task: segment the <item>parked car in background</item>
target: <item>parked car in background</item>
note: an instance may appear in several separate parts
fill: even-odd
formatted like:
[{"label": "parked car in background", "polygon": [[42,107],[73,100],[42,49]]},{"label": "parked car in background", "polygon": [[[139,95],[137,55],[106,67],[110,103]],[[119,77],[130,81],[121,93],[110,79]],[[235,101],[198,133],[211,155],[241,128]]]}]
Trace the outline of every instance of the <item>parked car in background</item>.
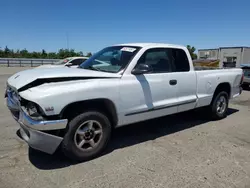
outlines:
[{"label": "parked car in background", "polygon": [[122,44],[107,47],[92,56],[77,68],[59,68],[39,70],[35,69],[26,70],[15,74],[8,79],[6,94],[7,105],[13,117],[20,124],[20,135],[31,147],[52,154],[59,148],[70,158],[81,161],[87,160],[98,156],[106,146],[110,138],[113,129],[130,124],[198,108],[207,107],[207,113],[213,119],[221,119],[227,116],[229,100],[241,94],[241,84],[243,80],[243,72],[241,68],[224,69],[194,68],[190,53],[186,47],[170,44],[138,43],[136,44]]},{"label": "parked car in background", "polygon": [[250,63],[248,64],[241,64],[241,68],[242,68],[244,73],[244,77],[242,86],[246,88],[247,87],[249,87],[250,83]]},{"label": "parked car in background", "polygon": [[46,65],[42,65],[35,68],[55,68],[68,66],[66,67],[72,67],[76,68],[77,67],[89,58],[87,57],[70,57],[66,58],[54,63]]}]

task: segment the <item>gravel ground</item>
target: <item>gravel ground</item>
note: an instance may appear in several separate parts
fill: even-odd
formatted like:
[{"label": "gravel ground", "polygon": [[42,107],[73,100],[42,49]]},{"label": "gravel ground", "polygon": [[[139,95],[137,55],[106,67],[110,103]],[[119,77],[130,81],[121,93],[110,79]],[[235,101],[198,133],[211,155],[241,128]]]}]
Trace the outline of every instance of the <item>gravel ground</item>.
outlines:
[{"label": "gravel ground", "polygon": [[[219,121],[209,121],[204,118],[204,112],[201,111],[189,112],[162,118],[128,126],[115,130],[110,144],[105,154],[98,158],[88,162],[76,164],[71,162],[61,155],[59,152],[51,156],[31,149],[21,140],[15,135],[18,128],[17,123],[13,120],[4,103],[4,98],[0,108],[0,124],[1,128],[0,135],[0,186],[5,188],[14,187],[36,188],[59,187],[71,187],[75,188],[92,187],[148,187],[193,188],[198,187],[206,188],[209,187],[220,187],[231,188],[250,187],[250,112],[250,91],[244,91],[241,96],[231,102],[228,117]],[[21,69],[19,68],[4,68],[0,67],[0,96],[3,96],[6,79],[13,73]]]}]

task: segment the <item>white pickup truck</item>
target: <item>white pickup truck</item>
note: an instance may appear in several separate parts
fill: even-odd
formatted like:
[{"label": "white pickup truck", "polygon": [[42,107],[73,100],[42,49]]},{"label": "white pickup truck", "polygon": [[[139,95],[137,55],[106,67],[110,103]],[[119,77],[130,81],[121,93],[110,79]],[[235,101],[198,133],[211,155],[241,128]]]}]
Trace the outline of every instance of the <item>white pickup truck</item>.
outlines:
[{"label": "white pickup truck", "polygon": [[[73,69],[66,68],[40,69],[34,69],[22,71],[15,74],[8,79],[6,93],[7,105],[16,121],[20,124],[20,135],[31,147],[52,154],[60,147],[67,156],[80,161],[87,160],[98,156],[108,143],[112,129],[129,124],[198,108],[206,106],[212,118],[219,119],[226,117],[229,99],[233,98],[241,94],[241,85],[243,78],[243,69],[194,70],[192,60],[187,49],[181,46],[166,44],[140,43],[136,44],[123,44],[107,47],[97,53],[84,62],[80,67]],[[101,66],[99,62],[104,62]]]}]

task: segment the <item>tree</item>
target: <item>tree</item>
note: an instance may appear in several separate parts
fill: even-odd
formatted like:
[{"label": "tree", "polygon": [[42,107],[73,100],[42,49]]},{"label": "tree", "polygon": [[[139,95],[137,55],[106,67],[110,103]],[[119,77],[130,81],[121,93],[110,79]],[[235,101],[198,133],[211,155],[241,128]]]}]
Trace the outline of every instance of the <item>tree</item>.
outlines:
[{"label": "tree", "polygon": [[45,50],[43,48],[42,53],[42,58],[47,58],[47,54]]},{"label": "tree", "polygon": [[9,55],[11,52],[11,50],[6,46],[4,50],[4,55],[7,57],[9,57]]},{"label": "tree", "polygon": [[18,48],[18,50],[16,50],[16,53],[15,51],[13,56],[16,58],[20,58],[20,50]]},{"label": "tree", "polygon": [[0,57],[4,57],[4,53],[1,47],[0,48]]},{"label": "tree", "polygon": [[68,57],[78,56],[78,53],[73,50],[75,49],[69,49],[71,50],[65,49],[60,49],[58,52],[58,58],[61,59]]},{"label": "tree", "polygon": [[79,53],[78,51],[78,56],[84,56],[82,51],[80,51]]},{"label": "tree", "polygon": [[58,57],[57,53],[53,52],[49,52],[47,56],[49,59],[58,59]]},{"label": "tree", "polygon": [[90,53],[89,51],[86,56],[87,57],[91,57],[92,55],[91,51]]},{"label": "tree", "polygon": [[192,46],[192,47],[189,45],[187,45],[187,48],[190,54],[192,59],[197,59],[197,54],[195,53],[196,49],[196,48]]},{"label": "tree", "polygon": [[[84,56],[83,52],[81,51],[78,52],[73,49],[59,49],[57,53],[55,52],[46,52],[43,48],[41,52],[32,51],[34,52],[30,52],[26,49],[18,50],[9,49],[6,45],[5,49],[0,47],[0,57],[3,58],[9,57],[12,58],[39,58],[46,59],[44,58],[55,59],[63,59],[68,57],[79,56]],[[92,56],[92,53],[90,51],[87,55],[88,57]]]},{"label": "tree", "polygon": [[28,51],[25,49],[24,49],[20,51],[20,57],[23,58],[29,58],[29,56],[30,56]]},{"label": "tree", "polygon": [[31,58],[41,58],[42,56],[43,55],[39,52],[34,52],[36,51],[33,52],[30,54]]},{"label": "tree", "polygon": [[15,53],[16,54],[13,49],[11,51],[10,49],[9,57],[15,57]]}]

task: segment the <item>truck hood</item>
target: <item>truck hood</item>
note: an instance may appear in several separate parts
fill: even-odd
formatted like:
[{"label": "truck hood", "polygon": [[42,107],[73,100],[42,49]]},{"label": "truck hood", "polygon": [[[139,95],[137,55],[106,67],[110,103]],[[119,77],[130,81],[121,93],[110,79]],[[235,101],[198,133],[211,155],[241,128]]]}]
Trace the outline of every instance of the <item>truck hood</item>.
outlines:
[{"label": "truck hood", "polygon": [[35,69],[37,68],[25,70],[14,74],[8,79],[7,84],[14,89],[18,90],[20,89],[24,90],[23,89],[25,86],[30,85],[26,89],[40,85],[44,83],[57,82],[69,81],[76,80],[95,79],[116,78],[120,78],[121,76],[120,74],[103,72],[99,71],[95,71],[78,68],[59,67],[61,68],[43,68]]}]

